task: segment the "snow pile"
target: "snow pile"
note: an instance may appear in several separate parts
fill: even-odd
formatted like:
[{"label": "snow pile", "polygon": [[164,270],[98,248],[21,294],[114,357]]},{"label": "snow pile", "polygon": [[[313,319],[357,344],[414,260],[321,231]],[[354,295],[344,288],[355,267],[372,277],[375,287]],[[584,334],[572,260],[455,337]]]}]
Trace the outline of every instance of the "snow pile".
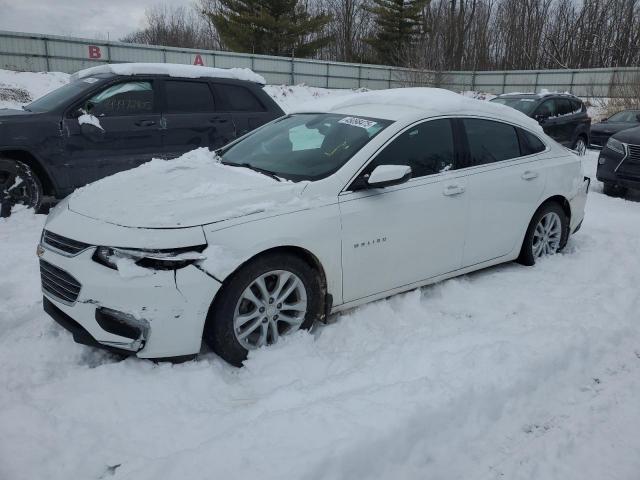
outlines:
[{"label": "snow pile", "polygon": [[304,84],[294,86],[282,85],[268,85],[263,88],[281,107],[287,113],[298,107],[321,99],[330,98],[342,98],[357,93],[369,91],[365,89],[333,89],[314,87],[308,86]]},{"label": "snow pile", "polygon": [[[640,203],[604,197],[596,181],[582,231],[570,240],[565,252],[529,268],[510,263],[365,306],[335,318],[336,323],[309,333],[300,332],[274,347],[252,352],[243,370],[231,368],[211,353],[203,353],[197,361],[174,365],[131,358],[123,361],[101,351],[75,344],[70,336],[43,313],[34,251],[45,217],[23,212],[0,223],[0,254],[4,273],[0,278],[0,428],[6,441],[0,442],[0,477],[14,480],[92,478],[155,480],[227,478],[296,479],[461,479],[566,480],[635,479],[640,469],[640,327],[637,320],[640,273]],[[595,168],[596,155],[586,157],[589,172]]]},{"label": "snow pile", "polygon": [[61,72],[40,72],[36,73],[32,72],[18,72],[0,69],[0,108],[17,108],[28,103],[45,94],[68,83],[69,79],[69,75]]},{"label": "snow pile", "polygon": [[288,205],[286,201],[297,198],[307,183],[281,182],[247,168],[221,164],[215,154],[206,148],[199,148],[171,161],[155,159],[132,170],[121,172],[76,190],[69,199],[69,208],[76,212],[114,224],[126,226],[155,228],[199,225],[262,212]]},{"label": "snow pile", "polygon": [[150,74],[168,75],[172,77],[197,78],[207,77],[246,80],[258,83],[265,84],[265,78],[246,68],[232,68],[228,69],[208,67],[193,65],[176,64],[166,63],[122,63],[120,64],[112,64],[102,65],[85,69],[75,73],[71,77],[72,80],[85,78],[99,74],[108,73],[119,75],[127,75]]}]

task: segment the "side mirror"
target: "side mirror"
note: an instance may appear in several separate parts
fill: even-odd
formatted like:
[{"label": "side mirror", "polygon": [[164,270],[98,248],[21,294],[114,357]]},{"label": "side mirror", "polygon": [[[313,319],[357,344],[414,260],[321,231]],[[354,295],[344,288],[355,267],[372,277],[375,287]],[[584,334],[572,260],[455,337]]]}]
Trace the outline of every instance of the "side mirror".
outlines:
[{"label": "side mirror", "polygon": [[90,123],[80,123],[80,130],[83,136],[94,142],[100,141],[104,139],[104,130]]},{"label": "side mirror", "polygon": [[367,181],[368,186],[372,188],[381,188],[401,184],[406,182],[411,178],[412,174],[411,167],[404,165],[380,165],[373,170]]}]

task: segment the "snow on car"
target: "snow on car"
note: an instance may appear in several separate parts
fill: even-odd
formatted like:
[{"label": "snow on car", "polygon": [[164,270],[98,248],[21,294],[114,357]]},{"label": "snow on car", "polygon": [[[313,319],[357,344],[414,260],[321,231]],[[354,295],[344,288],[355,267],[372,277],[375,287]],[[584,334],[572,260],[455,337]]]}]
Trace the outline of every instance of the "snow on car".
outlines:
[{"label": "snow on car", "polygon": [[45,311],[83,343],[114,348],[145,358],[181,357],[198,354],[203,337],[212,349],[231,364],[241,366],[249,350],[276,343],[280,338],[324,320],[329,314],[464,273],[516,259],[530,266],[541,256],[559,252],[582,223],[588,186],[578,158],[546,137],[535,121],[509,108],[467,98],[445,90],[416,88],[363,93],[343,98],[323,109],[315,104],[274,121],[214,153],[202,148],[171,162],[157,160],[79,189],[52,211],[45,226],[39,251]]}]

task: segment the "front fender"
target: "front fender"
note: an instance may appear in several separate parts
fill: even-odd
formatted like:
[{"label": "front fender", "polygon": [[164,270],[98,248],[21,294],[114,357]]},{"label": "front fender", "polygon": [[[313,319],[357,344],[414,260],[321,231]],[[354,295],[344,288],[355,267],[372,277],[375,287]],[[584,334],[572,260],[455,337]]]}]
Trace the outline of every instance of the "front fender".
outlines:
[{"label": "front fender", "polygon": [[201,268],[222,282],[239,267],[259,254],[271,249],[281,247],[294,247],[304,249],[316,257],[322,266],[326,277],[328,293],[333,296],[334,304],[342,303],[341,246],[339,205],[335,203],[318,207],[251,221],[220,229],[217,225],[203,226],[208,245],[203,254],[205,258],[200,264]]}]

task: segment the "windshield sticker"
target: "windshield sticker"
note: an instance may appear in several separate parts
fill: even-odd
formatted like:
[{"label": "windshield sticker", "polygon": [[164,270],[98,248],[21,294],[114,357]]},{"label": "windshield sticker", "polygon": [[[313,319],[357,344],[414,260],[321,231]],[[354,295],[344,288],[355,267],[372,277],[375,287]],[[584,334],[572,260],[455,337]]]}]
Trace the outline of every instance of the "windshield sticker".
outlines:
[{"label": "windshield sticker", "polygon": [[85,78],[82,80],[83,82],[91,84],[97,82],[98,80],[97,78],[87,77],[89,78]]},{"label": "windshield sticker", "polygon": [[377,124],[377,122],[364,119],[355,117],[346,117],[338,121],[340,123],[358,127],[365,129],[369,129]]}]

